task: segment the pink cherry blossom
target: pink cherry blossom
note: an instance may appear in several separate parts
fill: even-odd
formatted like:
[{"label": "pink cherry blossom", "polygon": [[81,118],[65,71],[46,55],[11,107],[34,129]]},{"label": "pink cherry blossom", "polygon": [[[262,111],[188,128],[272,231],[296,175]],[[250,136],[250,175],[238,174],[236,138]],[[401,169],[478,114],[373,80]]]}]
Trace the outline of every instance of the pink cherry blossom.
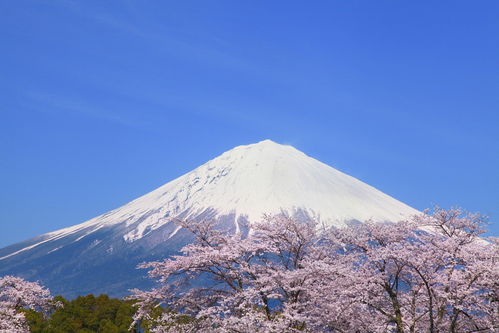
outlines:
[{"label": "pink cherry blossom", "polygon": [[[159,287],[149,291],[134,290],[133,298],[139,302],[135,320],[147,320],[152,323],[154,332],[265,332],[398,332],[496,332],[499,327],[498,313],[499,295],[499,247],[497,242],[482,239],[484,220],[480,215],[466,214],[457,209],[445,210],[437,208],[433,214],[425,213],[397,223],[366,223],[341,229],[322,227],[312,222],[300,222],[285,216],[267,216],[263,222],[252,225],[249,237],[223,232],[210,222],[180,222],[180,226],[196,235],[196,241],[184,247],[180,254],[159,262],[144,263],[141,267],[150,269],[149,276],[159,282]],[[160,306],[167,310],[159,318],[151,315],[154,308]]]},{"label": "pink cherry blossom", "polygon": [[0,333],[19,333],[30,332],[25,320],[24,313],[19,310],[26,309],[31,309],[45,313],[49,312],[53,305],[49,290],[43,287],[36,282],[29,282],[19,277],[11,276],[5,276],[0,278]]}]

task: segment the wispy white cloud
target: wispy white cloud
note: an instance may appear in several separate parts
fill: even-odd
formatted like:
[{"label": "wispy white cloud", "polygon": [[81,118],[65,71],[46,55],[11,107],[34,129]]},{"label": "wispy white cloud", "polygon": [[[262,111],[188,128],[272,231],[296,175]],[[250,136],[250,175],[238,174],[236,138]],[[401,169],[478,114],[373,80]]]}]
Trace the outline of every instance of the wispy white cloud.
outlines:
[{"label": "wispy white cloud", "polygon": [[93,104],[89,101],[61,96],[57,94],[52,94],[44,92],[28,92],[26,95],[27,98],[25,103],[30,103],[29,108],[42,112],[78,115],[96,119],[124,126],[141,129],[148,128],[151,124],[143,119],[137,119],[137,117],[126,112]]},{"label": "wispy white cloud", "polygon": [[[243,72],[254,75],[259,72],[259,68],[248,59],[239,55],[235,55],[234,52],[230,51],[231,45],[221,37],[212,35],[198,29],[194,33],[183,30],[181,32],[176,26],[168,26],[167,22],[159,22],[150,17],[141,17],[137,20],[125,19],[120,17],[114,12],[104,11],[101,9],[91,8],[83,2],[68,0],[60,2],[64,7],[82,17],[93,20],[98,23],[127,34],[132,37],[136,37],[148,41],[155,46],[155,52],[164,52],[168,54],[202,63],[207,63],[221,67]],[[134,7],[134,3],[130,1],[120,2],[122,6],[122,13],[130,18],[138,16],[139,9]]]}]

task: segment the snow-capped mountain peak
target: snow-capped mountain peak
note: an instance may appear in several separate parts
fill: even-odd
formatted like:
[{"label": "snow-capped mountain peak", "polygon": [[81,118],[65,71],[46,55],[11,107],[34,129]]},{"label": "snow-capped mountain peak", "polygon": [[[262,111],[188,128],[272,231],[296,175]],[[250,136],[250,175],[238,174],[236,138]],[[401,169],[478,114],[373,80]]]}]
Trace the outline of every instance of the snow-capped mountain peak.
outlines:
[{"label": "snow-capped mountain peak", "polygon": [[[298,210],[304,211],[311,217],[329,224],[340,225],[349,220],[363,221],[369,219],[381,221],[395,221],[416,213],[417,211],[362,182],[308,156],[291,146],[278,144],[270,140],[265,140],[258,143],[236,147],[190,172],[137,199],[122,207],[89,221],[81,226],[86,228],[92,224],[95,229],[106,225],[120,223],[136,226],[124,235],[124,239],[131,242],[138,239],[167,223],[174,217],[193,218],[211,210],[215,216],[234,214],[236,226],[238,229],[237,217],[245,217],[250,223],[262,218],[263,214],[275,214],[283,212],[292,214]],[[72,232],[74,227],[63,231]]]},{"label": "snow-capped mountain peak", "polygon": [[[5,265],[0,271],[10,272],[22,262],[28,270],[34,265],[30,260],[43,262],[42,268],[49,261],[56,266],[60,264],[52,259],[70,253],[84,261],[94,258],[105,261],[107,257],[120,258],[130,251],[130,260],[142,260],[152,254],[147,251],[177,251],[187,238],[173,222],[175,218],[191,219],[210,218],[220,222],[234,232],[240,232],[241,228],[261,219],[264,214],[286,214],[315,219],[324,224],[341,226],[350,221],[397,221],[414,214],[419,214],[416,210],[368,185],[309,156],[288,145],[281,145],[268,139],[258,143],[236,147],[211,160],[190,172],[123,206],[78,225],[45,234],[0,250],[0,262]],[[93,272],[80,267],[82,276]],[[121,292],[122,286],[118,280],[117,287]]]}]

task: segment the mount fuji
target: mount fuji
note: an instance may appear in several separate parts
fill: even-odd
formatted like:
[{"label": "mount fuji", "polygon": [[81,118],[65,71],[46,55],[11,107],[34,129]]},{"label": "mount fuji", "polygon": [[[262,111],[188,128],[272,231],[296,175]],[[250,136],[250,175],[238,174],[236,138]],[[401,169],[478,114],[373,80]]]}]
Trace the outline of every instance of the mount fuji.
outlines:
[{"label": "mount fuji", "polygon": [[397,221],[420,212],[360,181],[308,156],[292,147],[266,140],[255,144],[237,147],[204,164],[192,171],[123,206],[80,224],[46,234],[0,249],[0,275],[15,274],[30,280],[38,280],[51,289],[54,294],[62,294],[69,297],[90,293],[106,293],[112,296],[125,296],[130,288],[149,288],[151,283],[144,272],[135,268],[141,262],[161,259],[178,252],[182,246],[192,241],[192,236],[174,223],[174,219],[211,219],[230,232],[248,232],[253,222],[258,221],[265,214],[284,214],[303,219],[314,219],[324,224],[341,227],[351,223],[358,223],[369,219],[380,222]]}]

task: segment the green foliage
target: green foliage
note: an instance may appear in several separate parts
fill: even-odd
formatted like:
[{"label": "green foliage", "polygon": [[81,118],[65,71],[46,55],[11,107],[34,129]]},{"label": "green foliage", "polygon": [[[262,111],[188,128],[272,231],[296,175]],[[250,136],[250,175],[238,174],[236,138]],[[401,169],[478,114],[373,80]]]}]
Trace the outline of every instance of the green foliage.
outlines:
[{"label": "green foliage", "polygon": [[[106,295],[101,295],[97,297],[91,295],[81,296],[73,300],[67,300],[59,296],[55,299],[64,305],[58,308],[47,318],[42,314],[31,310],[26,312],[26,317],[30,325],[31,332],[36,333],[127,333],[132,321],[132,317],[135,310],[132,302],[116,299],[111,299]],[[137,333],[135,329],[130,332]]]},{"label": "green foliage", "polygon": [[43,313],[34,311],[35,310],[29,309],[25,309],[21,310],[23,311],[28,322],[30,326],[32,332],[48,332],[47,330],[48,324],[47,320],[44,317]]},{"label": "green foliage", "polygon": [[[46,314],[32,310],[23,310],[30,327],[31,333],[139,333],[137,329],[129,330],[132,323],[135,310],[133,302],[117,299],[111,299],[105,294],[96,297],[93,295],[81,296],[72,300],[67,300],[60,296],[55,297],[53,301],[63,305],[56,308],[52,313]],[[177,317],[167,326],[172,327],[181,326],[190,322],[195,319],[188,316],[182,315]],[[167,310],[157,305],[153,305],[150,312],[151,317],[156,320],[162,316]],[[149,333],[154,326],[152,322],[144,319],[141,323],[140,333]]]}]

